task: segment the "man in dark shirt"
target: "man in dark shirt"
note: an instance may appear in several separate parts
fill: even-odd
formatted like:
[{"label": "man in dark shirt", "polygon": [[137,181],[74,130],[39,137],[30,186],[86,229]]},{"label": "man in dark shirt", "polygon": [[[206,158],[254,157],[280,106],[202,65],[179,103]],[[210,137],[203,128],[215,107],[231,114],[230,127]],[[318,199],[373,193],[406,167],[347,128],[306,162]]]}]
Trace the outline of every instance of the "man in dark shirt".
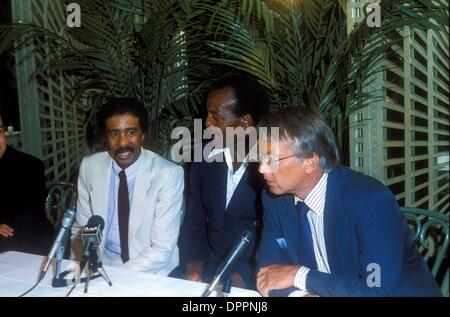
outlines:
[{"label": "man in dark shirt", "polygon": [[19,151],[7,145],[4,125],[0,115],[0,253],[6,251],[18,251],[37,254],[46,254],[49,249],[52,232],[52,227],[45,215],[45,197],[46,193],[44,167],[42,161],[34,157]]}]

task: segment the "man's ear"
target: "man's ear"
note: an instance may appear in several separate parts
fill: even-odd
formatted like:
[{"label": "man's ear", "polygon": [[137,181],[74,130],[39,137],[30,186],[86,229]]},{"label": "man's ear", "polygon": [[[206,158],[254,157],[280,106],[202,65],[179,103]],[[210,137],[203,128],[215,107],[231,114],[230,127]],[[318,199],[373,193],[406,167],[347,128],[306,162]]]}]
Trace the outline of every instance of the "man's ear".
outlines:
[{"label": "man's ear", "polygon": [[248,113],[241,117],[241,126],[242,124],[243,128],[247,128],[251,126],[254,126],[254,121],[252,117],[249,113]]},{"label": "man's ear", "polygon": [[106,137],[106,135],[104,134],[101,135],[101,140],[103,148],[107,150],[108,150],[108,145]]},{"label": "man's ear", "polygon": [[308,174],[310,174],[320,168],[320,157],[315,153],[313,153],[313,156],[309,158],[305,159],[305,172]]}]

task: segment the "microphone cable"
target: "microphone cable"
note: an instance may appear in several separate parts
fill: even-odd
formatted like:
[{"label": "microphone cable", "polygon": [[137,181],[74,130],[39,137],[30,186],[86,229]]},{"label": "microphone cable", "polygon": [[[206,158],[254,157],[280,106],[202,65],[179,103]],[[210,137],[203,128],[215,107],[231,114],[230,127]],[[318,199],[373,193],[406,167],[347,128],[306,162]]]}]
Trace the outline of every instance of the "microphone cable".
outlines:
[{"label": "microphone cable", "polygon": [[18,296],[18,297],[22,297],[26,295],[31,292],[34,288],[36,288],[43,279],[45,274],[46,273],[42,271],[40,274],[38,281],[29,289],[25,292]]},{"label": "microphone cable", "polygon": [[67,294],[66,295],[65,297],[69,297],[70,295],[78,284],[74,284]]}]

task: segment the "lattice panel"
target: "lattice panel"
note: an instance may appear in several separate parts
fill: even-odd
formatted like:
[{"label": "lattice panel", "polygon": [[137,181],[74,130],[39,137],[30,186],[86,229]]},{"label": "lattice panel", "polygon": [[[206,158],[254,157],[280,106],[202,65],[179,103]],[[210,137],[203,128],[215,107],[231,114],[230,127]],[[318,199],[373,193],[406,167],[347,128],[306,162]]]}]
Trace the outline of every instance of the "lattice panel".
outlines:
[{"label": "lattice panel", "polygon": [[366,87],[369,92],[382,87],[383,101],[374,104],[352,115],[350,134],[351,150],[351,167],[362,172],[375,177],[385,183],[395,195],[400,205],[433,210],[445,213],[449,213],[449,81],[449,53],[448,34],[440,34],[430,31],[411,30],[407,27],[401,32],[404,38],[402,47],[395,45],[390,49],[395,53],[386,58],[384,62],[388,69],[376,77],[370,87]]},{"label": "lattice panel", "polygon": [[432,57],[432,62],[429,61],[433,68],[429,70],[433,75],[431,104],[432,102],[432,110],[430,114],[432,133],[429,139],[433,141],[431,150],[432,156],[430,160],[432,164],[432,171],[430,171],[432,178],[430,194],[432,195],[432,205],[438,210],[449,210],[449,139],[449,112],[450,108],[449,101],[450,96],[449,89],[449,45],[448,34],[433,34],[429,44],[432,48],[432,54],[428,54]]},{"label": "lattice panel", "polygon": [[[36,39],[33,44],[17,53],[17,60],[21,59],[28,52],[32,52],[32,56],[17,66],[19,97],[22,127],[23,150],[41,158],[44,162],[47,181],[71,181],[77,170],[82,155],[86,153],[86,144],[83,124],[85,119],[85,110],[78,101],[72,101],[72,80],[61,73],[49,73],[38,68],[44,63],[51,48],[41,40]],[[45,27],[61,35],[66,25],[66,12],[64,1],[58,0],[13,0],[12,4],[14,21],[32,22]]]}]

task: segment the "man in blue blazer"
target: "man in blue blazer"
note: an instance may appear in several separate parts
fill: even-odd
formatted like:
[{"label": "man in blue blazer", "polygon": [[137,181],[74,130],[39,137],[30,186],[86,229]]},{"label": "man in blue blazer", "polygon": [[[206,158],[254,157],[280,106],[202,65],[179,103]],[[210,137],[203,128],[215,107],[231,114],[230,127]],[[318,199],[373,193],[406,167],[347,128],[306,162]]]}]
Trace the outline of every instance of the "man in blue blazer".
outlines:
[{"label": "man in blue blazer", "polygon": [[317,112],[307,108],[286,108],[279,112],[262,120],[260,126],[279,128],[279,136],[269,135],[264,141],[260,141],[260,170],[268,184],[268,192],[263,192],[264,226],[261,242],[257,257],[259,270],[257,278],[257,286],[262,295],[286,295],[296,289],[320,296],[440,296],[439,289],[428,268],[415,246],[407,224],[392,193],[379,181],[339,165],[337,147],[331,130]]},{"label": "man in blue blazer", "polygon": [[[202,161],[191,163],[189,193],[186,213],[180,236],[181,261],[183,265],[182,277],[189,280],[200,281],[208,281],[214,274],[233,246],[240,238],[243,231],[248,230],[253,233],[253,239],[241,257],[232,265],[230,277],[233,286],[255,288],[255,269],[256,265],[254,257],[260,236],[262,215],[261,192],[264,182],[257,170],[258,164],[247,159],[238,160],[238,150],[220,146],[205,154]],[[221,141],[227,140],[227,128],[252,128],[268,111],[268,97],[262,86],[255,80],[246,76],[235,74],[224,78],[214,83],[208,95],[207,102],[208,115],[205,122],[206,128],[214,128],[221,132]],[[234,146],[240,141],[246,141],[244,158],[252,145],[250,140],[235,140]]]}]

